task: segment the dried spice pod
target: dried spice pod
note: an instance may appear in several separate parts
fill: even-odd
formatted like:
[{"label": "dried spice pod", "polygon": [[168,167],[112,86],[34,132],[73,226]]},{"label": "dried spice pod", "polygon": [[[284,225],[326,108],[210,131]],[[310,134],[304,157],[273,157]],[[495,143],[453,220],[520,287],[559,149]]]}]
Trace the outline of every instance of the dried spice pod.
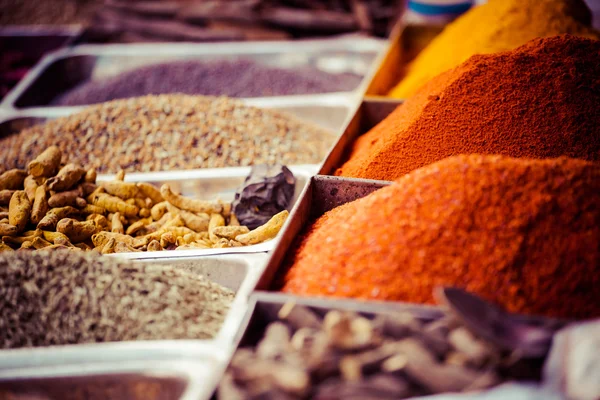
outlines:
[{"label": "dried spice pod", "polygon": [[246,178],[242,188],[236,193],[234,201],[232,203],[232,209],[240,223],[252,229],[264,224],[274,215],[284,210],[289,206],[294,195],[296,181],[294,175],[286,166],[276,165],[272,166],[266,165],[257,165],[252,167],[250,175]]}]

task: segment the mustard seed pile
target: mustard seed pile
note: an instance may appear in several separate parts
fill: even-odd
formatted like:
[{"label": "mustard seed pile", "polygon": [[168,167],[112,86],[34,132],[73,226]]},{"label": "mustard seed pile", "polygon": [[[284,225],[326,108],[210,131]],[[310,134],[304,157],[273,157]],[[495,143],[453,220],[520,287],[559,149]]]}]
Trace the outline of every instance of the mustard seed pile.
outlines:
[{"label": "mustard seed pile", "polygon": [[330,132],[302,121],[290,115],[271,110],[246,106],[241,102],[226,98],[180,95],[161,95],[118,100],[93,106],[71,116],[57,119],[0,139],[0,172],[14,168],[24,168],[30,160],[55,143],[64,154],[68,154],[71,162],[93,168],[102,173],[117,172],[121,169],[127,172],[246,166],[256,164],[281,164],[288,165],[320,162],[335,138]]},{"label": "mustard seed pile", "polygon": [[178,270],[172,267],[136,264],[102,256],[63,251],[18,252],[0,255],[0,348],[13,348],[114,341],[166,339],[208,339],[216,335],[224,319],[234,295],[232,291],[193,273]]}]

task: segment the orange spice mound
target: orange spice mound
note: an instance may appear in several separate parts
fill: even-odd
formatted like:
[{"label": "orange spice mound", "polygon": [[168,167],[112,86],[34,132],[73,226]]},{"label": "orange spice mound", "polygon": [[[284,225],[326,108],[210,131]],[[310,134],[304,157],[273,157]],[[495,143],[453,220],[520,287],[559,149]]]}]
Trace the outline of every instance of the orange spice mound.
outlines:
[{"label": "orange spice mound", "polygon": [[565,35],[533,40],[513,51],[472,57],[465,63],[434,78],[383,121],[356,141],[348,160],[336,171],[336,175],[383,180],[393,180],[413,170],[450,156],[461,154],[499,154],[512,157],[549,158],[564,156],[600,161],[600,41]]},{"label": "orange spice mound", "polygon": [[442,285],[461,287],[499,304],[511,311],[559,317],[580,318],[600,316],[598,290],[600,283],[600,164],[565,157],[547,160],[517,159],[500,156],[464,155],[449,158],[417,170],[366,197],[336,208],[320,217],[308,231],[291,257],[290,268],[284,277],[283,291],[304,295],[328,296],[422,303],[433,303],[433,288]]}]

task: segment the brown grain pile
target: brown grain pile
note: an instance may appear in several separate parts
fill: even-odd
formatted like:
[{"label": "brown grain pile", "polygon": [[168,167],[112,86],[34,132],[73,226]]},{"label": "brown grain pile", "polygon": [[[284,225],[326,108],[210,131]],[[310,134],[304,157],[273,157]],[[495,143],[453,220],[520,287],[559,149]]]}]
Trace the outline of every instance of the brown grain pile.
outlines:
[{"label": "brown grain pile", "polygon": [[100,172],[174,170],[182,169],[228,167],[279,163],[288,165],[320,162],[335,138],[330,132],[302,121],[290,115],[276,111],[246,106],[242,102],[225,98],[179,95],[161,95],[118,100],[92,106],[72,116],[57,119],[10,136],[0,139],[0,172],[8,169],[25,167],[27,162],[50,146],[56,144],[72,163],[95,168]]},{"label": "brown grain pile", "polygon": [[0,348],[13,348],[133,340],[174,339],[208,339],[216,335],[224,319],[234,295],[232,291],[212,282],[201,276],[166,266],[135,264],[97,255],[56,251],[50,251],[4,253],[0,255]]},{"label": "brown grain pile", "polygon": [[531,41],[513,51],[473,57],[458,67],[442,74],[431,80],[382,122],[355,142],[349,160],[335,173],[339,175],[372,179],[393,180],[413,170],[450,156],[461,154],[500,154],[511,157],[550,158],[565,156],[590,160],[600,160],[600,53],[600,41],[565,35]]},{"label": "brown grain pile", "polygon": [[408,174],[391,185],[360,199],[327,212],[310,227],[291,259],[291,268],[284,279],[283,291],[301,294],[426,303],[434,302],[432,294],[435,287],[444,285],[460,287],[502,305],[510,311],[570,318],[600,317],[598,294],[600,276],[600,164],[565,158],[546,160],[513,159],[500,156],[471,155],[451,157]]}]

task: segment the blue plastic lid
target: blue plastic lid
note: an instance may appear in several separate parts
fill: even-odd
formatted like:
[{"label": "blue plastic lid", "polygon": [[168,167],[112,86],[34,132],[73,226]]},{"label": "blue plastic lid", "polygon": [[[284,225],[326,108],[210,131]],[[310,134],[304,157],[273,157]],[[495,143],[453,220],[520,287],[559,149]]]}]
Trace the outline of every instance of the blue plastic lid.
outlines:
[{"label": "blue plastic lid", "polygon": [[470,9],[473,4],[473,1],[458,1],[451,3],[439,4],[415,0],[408,0],[408,7],[409,10],[419,14],[431,16],[448,15],[458,15],[463,13]]}]

